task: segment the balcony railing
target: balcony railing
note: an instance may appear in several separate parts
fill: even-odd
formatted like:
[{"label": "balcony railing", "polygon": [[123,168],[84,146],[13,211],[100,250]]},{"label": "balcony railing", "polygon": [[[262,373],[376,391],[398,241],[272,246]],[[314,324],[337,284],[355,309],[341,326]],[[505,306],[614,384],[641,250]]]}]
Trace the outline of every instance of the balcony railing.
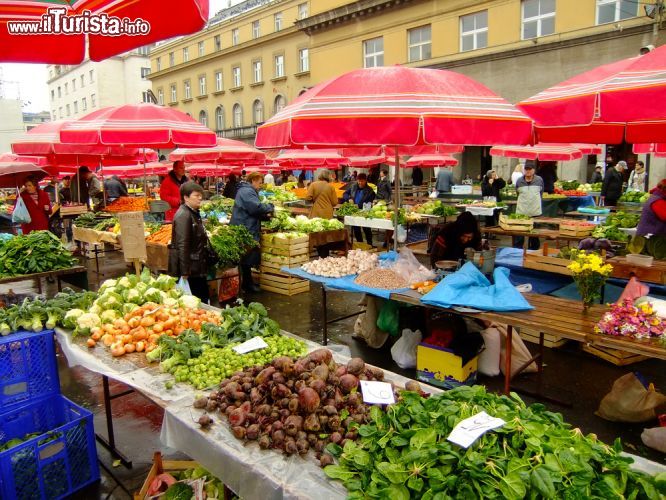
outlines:
[{"label": "balcony railing", "polygon": [[215,130],[218,137],[228,138],[235,139],[240,139],[253,138],[256,136],[258,124],[249,126],[230,128],[219,130]]}]

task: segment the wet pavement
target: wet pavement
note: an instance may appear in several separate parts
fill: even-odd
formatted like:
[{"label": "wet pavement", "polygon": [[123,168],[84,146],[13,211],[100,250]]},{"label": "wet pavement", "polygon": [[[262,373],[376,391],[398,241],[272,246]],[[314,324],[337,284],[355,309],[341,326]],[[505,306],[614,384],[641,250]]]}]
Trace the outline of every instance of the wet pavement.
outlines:
[{"label": "wet pavement", "polygon": [[[596,433],[603,441],[612,442],[617,436],[623,440],[626,450],[664,464],[666,457],[660,453],[645,447],[639,439],[644,427],[652,427],[657,423],[639,424],[613,423],[604,420],[594,414],[602,397],[609,391],[614,380],[631,371],[639,372],[659,389],[666,390],[666,377],[665,362],[657,360],[648,360],[625,367],[618,367],[582,351],[578,343],[568,343],[562,348],[546,349],[542,390],[549,396],[574,403],[569,407],[546,402],[550,409],[563,413],[566,421],[586,432]],[[159,439],[163,410],[141,395],[134,393],[112,402],[117,447],[133,462],[132,470],[121,466],[113,467],[113,459],[107,451],[98,444],[98,456],[103,467],[101,484],[75,496],[82,499],[129,499],[133,493],[139,490],[149,468],[155,451],[161,451],[166,459],[188,459],[176,450],[165,449]],[[265,292],[243,296],[246,301],[259,301],[266,305],[272,317],[278,321],[284,330],[317,342],[321,342],[323,320],[321,287],[317,284],[311,284],[310,292],[290,297]],[[94,412],[96,433],[107,435],[101,376],[78,367],[69,368],[64,358],[59,354],[61,388],[64,396]],[[414,378],[415,370],[402,370],[391,359],[390,348],[395,339],[390,338],[381,349],[370,349],[363,341],[351,337],[355,317],[328,326],[330,343],[347,345],[353,356],[358,356],[375,365]],[[122,275],[129,270],[118,254],[110,254],[99,262],[104,276],[96,276],[94,261],[88,261],[90,287],[95,290],[102,280]],[[360,294],[332,293],[328,295],[329,318],[344,316],[359,310]],[[498,392],[503,387],[503,377],[481,377],[477,381]],[[536,384],[536,375],[524,375],[516,378],[516,386],[530,388]],[[121,384],[111,382],[111,393],[122,392],[127,388]],[[13,292],[35,291],[30,283],[23,287],[12,286]],[[526,402],[535,402],[533,398],[523,395]],[[49,285],[46,293],[53,293],[54,285]],[[0,293],[5,293],[9,287],[4,285],[0,289]],[[535,352],[535,345],[526,343],[531,350]]]}]

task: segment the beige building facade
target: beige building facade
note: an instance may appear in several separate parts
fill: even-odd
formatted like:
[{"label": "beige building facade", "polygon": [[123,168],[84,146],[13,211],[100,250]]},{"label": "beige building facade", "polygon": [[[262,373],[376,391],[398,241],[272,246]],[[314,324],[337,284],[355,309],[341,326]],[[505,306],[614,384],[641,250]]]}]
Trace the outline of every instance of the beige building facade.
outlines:
[{"label": "beige building facade", "polygon": [[[631,2],[627,0],[361,0],[353,2],[346,0],[248,0],[219,13],[206,30],[189,37],[175,40],[151,52],[153,91],[164,104],[175,106],[207,124],[221,136],[238,138],[251,142],[259,124],[311,86],[342,73],[361,67],[396,65],[447,69],[467,74],[514,103],[560,81],[602,64],[638,54],[641,48],[663,44],[660,13],[653,2]],[[461,156],[456,176],[466,173],[475,176],[494,165],[506,178],[517,161],[489,157],[487,148],[469,147]],[[586,179],[596,161],[626,159],[631,164],[642,157],[631,154],[631,144],[610,146],[605,156],[559,165],[562,176]],[[651,184],[666,176],[666,161],[651,158]]]}]

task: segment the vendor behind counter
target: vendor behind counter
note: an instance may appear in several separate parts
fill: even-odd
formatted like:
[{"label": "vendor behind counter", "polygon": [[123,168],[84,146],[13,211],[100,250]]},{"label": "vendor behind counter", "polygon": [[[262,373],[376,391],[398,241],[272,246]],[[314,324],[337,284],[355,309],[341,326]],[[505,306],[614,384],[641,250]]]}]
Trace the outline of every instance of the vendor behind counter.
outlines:
[{"label": "vendor behind counter", "polygon": [[430,255],[431,266],[435,267],[436,261],[445,260],[459,261],[465,257],[465,248],[472,248],[477,251],[482,250],[483,244],[481,234],[477,220],[470,212],[464,212],[458,216],[455,222],[446,224],[433,231],[428,246],[428,252]]}]

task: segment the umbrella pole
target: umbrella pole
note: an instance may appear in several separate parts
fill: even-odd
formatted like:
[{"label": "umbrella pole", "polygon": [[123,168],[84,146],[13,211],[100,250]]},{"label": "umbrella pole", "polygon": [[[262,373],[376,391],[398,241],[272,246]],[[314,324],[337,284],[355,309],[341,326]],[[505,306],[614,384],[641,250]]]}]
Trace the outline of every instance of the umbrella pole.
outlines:
[{"label": "umbrella pole", "polygon": [[143,148],[143,168],[144,174],[143,179],[144,187],[144,191],[146,198],[149,198],[148,193],[147,183],[146,162],[146,155],[145,148]]},{"label": "umbrella pole", "polygon": [[100,157],[99,164],[100,169],[102,186],[103,198],[103,204],[105,208],[107,205],[107,193],[105,189],[104,188],[104,182],[103,161],[103,157]]},{"label": "umbrella pole", "polygon": [[396,167],[395,172],[395,182],[396,186],[395,193],[396,199],[395,204],[394,215],[395,219],[394,226],[394,249],[397,253],[398,247],[398,232],[399,222],[400,196],[400,159],[397,145],[395,147],[395,163]]}]

